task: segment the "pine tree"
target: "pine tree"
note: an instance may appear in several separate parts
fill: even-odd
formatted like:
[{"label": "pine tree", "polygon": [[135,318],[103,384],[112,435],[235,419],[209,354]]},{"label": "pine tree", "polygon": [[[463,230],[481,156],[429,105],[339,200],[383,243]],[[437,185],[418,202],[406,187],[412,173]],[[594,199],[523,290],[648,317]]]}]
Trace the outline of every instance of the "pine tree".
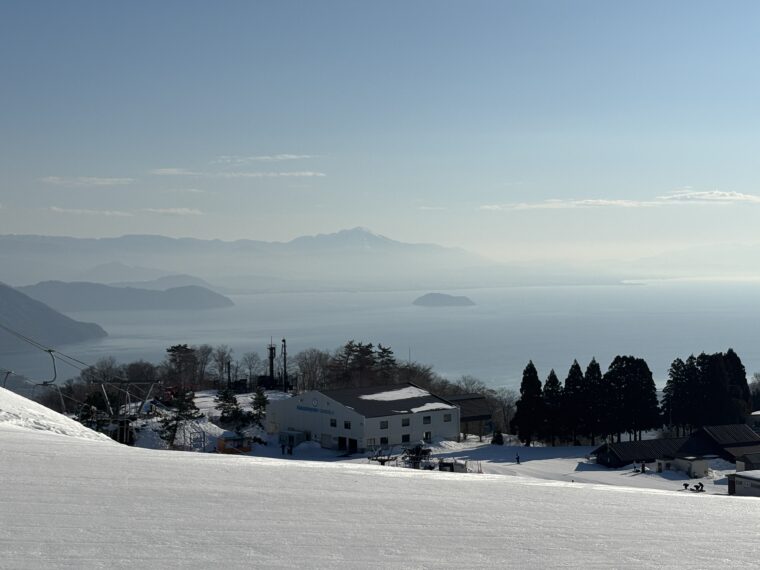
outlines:
[{"label": "pine tree", "polygon": [[198,409],[194,402],[194,393],[190,391],[183,393],[177,394],[170,403],[170,407],[174,409],[169,414],[160,420],[161,429],[160,436],[167,442],[170,447],[174,446],[178,432],[185,422],[195,420],[204,416]]},{"label": "pine tree", "polygon": [[549,440],[554,447],[556,437],[560,435],[563,413],[563,389],[553,369],[552,368],[544,384],[543,391],[543,396],[545,415],[544,434],[544,438]]},{"label": "pine tree", "polygon": [[578,435],[585,432],[585,427],[588,422],[588,407],[586,401],[586,394],[584,377],[581,367],[575,359],[569,370],[564,384],[563,397],[564,424],[568,434],[571,438],[572,442],[575,443]]},{"label": "pine tree", "polygon": [[596,436],[603,432],[604,418],[606,406],[605,401],[605,393],[601,368],[594,357],[588,365],[584,377],[584,391],[585,395],[584,400],[586,404],[588,412],[587,419],[585,423],[585,435],[591,439],[591,445],[595,445]]},{"label": "pine tree", "polygon": [[725,369],[727,374],[728,391],[732,400],[735,414],[733,420],[739,423],[743,422],[745,417],[752,411],[751,406],[751,396],[749,386],[747,380],[745,368],[738,355],[730,347],[727,352],[722,355]]},{"label": "pine tree", "polygon": [[517,434],[519,438],[528,447],[540,432],[544,421],[544,410],[541,384],[535,367],[531,360],[524,370],[520,390],[520,398],[516,405],[516,412],[510,424],[512,432]]},{"label": "pine tree", "polygon": [[252,398],[252,405],[253,413],[252,417],[253,421],[261,427],[263,427],[262,422],[266,412],[266,408],[268,404],[268,399],[263,389],[259,387]]},{"label": "pine tree", "polygon": [[643,359],[630,356],[616,356],[605,375],[605,381],[609,383],[613,398],[610,413],[612,433],[617,433],[619,442],[622,432],[628,432],[634,440],[641,438],[642,431],[660,427],[662,423],[660,413],[654,381],[651,372]]}]

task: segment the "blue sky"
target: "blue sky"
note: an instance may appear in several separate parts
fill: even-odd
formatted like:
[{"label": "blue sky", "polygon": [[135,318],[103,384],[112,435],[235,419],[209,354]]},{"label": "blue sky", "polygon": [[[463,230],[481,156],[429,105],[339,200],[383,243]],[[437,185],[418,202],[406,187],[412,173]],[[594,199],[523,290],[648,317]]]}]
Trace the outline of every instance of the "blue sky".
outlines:
[{"label": "blue sky", "polygon": [[281,240],[361,225],[399,240],[460,246],[500,259],[577,261],[635,257],[691,245],[760,242],[760,192],[756,165],[760,151],[760,77],[757,73],[759,5],[754,2],[531,2],[518,2],[104,2],[5,1],[0,6],[0,212],[0,232],[92,236],[150,233],[207,238]]}]

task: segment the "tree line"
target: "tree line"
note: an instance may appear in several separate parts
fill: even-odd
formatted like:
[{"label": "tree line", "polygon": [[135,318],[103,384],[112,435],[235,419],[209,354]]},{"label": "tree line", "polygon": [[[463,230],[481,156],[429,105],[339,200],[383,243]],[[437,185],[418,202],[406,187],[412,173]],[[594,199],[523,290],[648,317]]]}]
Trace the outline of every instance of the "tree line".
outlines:
[{"label": "tree line", "polygon": [[[595,445],[597,438],[621,441],[622,435],[627,434],[631,440],[640,440],[643,432],[667,426],[675,431],[676,435],[690,433],[701,426],[741,423],[750,411],[756,390],[749,388],[744,367],[736,353],[730,349],[724,353],[692,355],[685,361],[677,359],[671,364],[667,383],[660,403],[651,371],[645,360],[632,356],[616,356],[603,375],[596,360],[592,359],[584,372],[577,360],[572,363],[563,384],[552,369],[542,385],[532,360],[524,369],[516,411],[510,427],[527,446],[538,439],[554,445],[557,441],[578,444],[583,439]],[[760,379],[756,385],[760,393]]]}]

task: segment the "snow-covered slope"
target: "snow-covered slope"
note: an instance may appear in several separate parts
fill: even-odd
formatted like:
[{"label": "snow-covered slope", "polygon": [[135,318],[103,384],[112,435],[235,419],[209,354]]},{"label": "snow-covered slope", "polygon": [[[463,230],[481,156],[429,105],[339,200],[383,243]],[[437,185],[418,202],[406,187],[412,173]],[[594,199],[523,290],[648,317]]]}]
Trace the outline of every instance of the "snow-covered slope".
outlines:
[{"label": "snow-covered slope", "polygon": [[7,427],[11,426],[28,430],[34,430],[92,440],[114,443],[109,437],[85,427],[81,424],[26,398],[0,387],[0,427]]},{"label": "snow-covered slope", "polygon": [[59,429],[44,430],[42,416],[36,416],[36,430],[18,426],[28,406],[5,408],[20,403],[2,391],[0,430],[0,568],[276,568],[481,567],[540,568],[558,567],[713,568],[755,568],[757,563],[754,547],[760,528],[760,501],[753,499],[545,481],[518,477],[414,471],[363,464],[327,463],[144,450],[97,442],[81,434],[61,438]]}]

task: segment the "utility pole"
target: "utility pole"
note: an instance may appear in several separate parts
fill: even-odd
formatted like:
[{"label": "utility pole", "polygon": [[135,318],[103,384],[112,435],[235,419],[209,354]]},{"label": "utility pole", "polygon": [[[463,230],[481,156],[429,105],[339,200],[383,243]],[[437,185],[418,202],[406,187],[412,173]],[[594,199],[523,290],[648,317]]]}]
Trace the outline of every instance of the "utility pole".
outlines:
[{"label": "utility pole", "polygon": [[288,385],[287,362],[287,354],[286,339],[282,338],[282,348],[283,370],[283,392],[288,392]]}]

